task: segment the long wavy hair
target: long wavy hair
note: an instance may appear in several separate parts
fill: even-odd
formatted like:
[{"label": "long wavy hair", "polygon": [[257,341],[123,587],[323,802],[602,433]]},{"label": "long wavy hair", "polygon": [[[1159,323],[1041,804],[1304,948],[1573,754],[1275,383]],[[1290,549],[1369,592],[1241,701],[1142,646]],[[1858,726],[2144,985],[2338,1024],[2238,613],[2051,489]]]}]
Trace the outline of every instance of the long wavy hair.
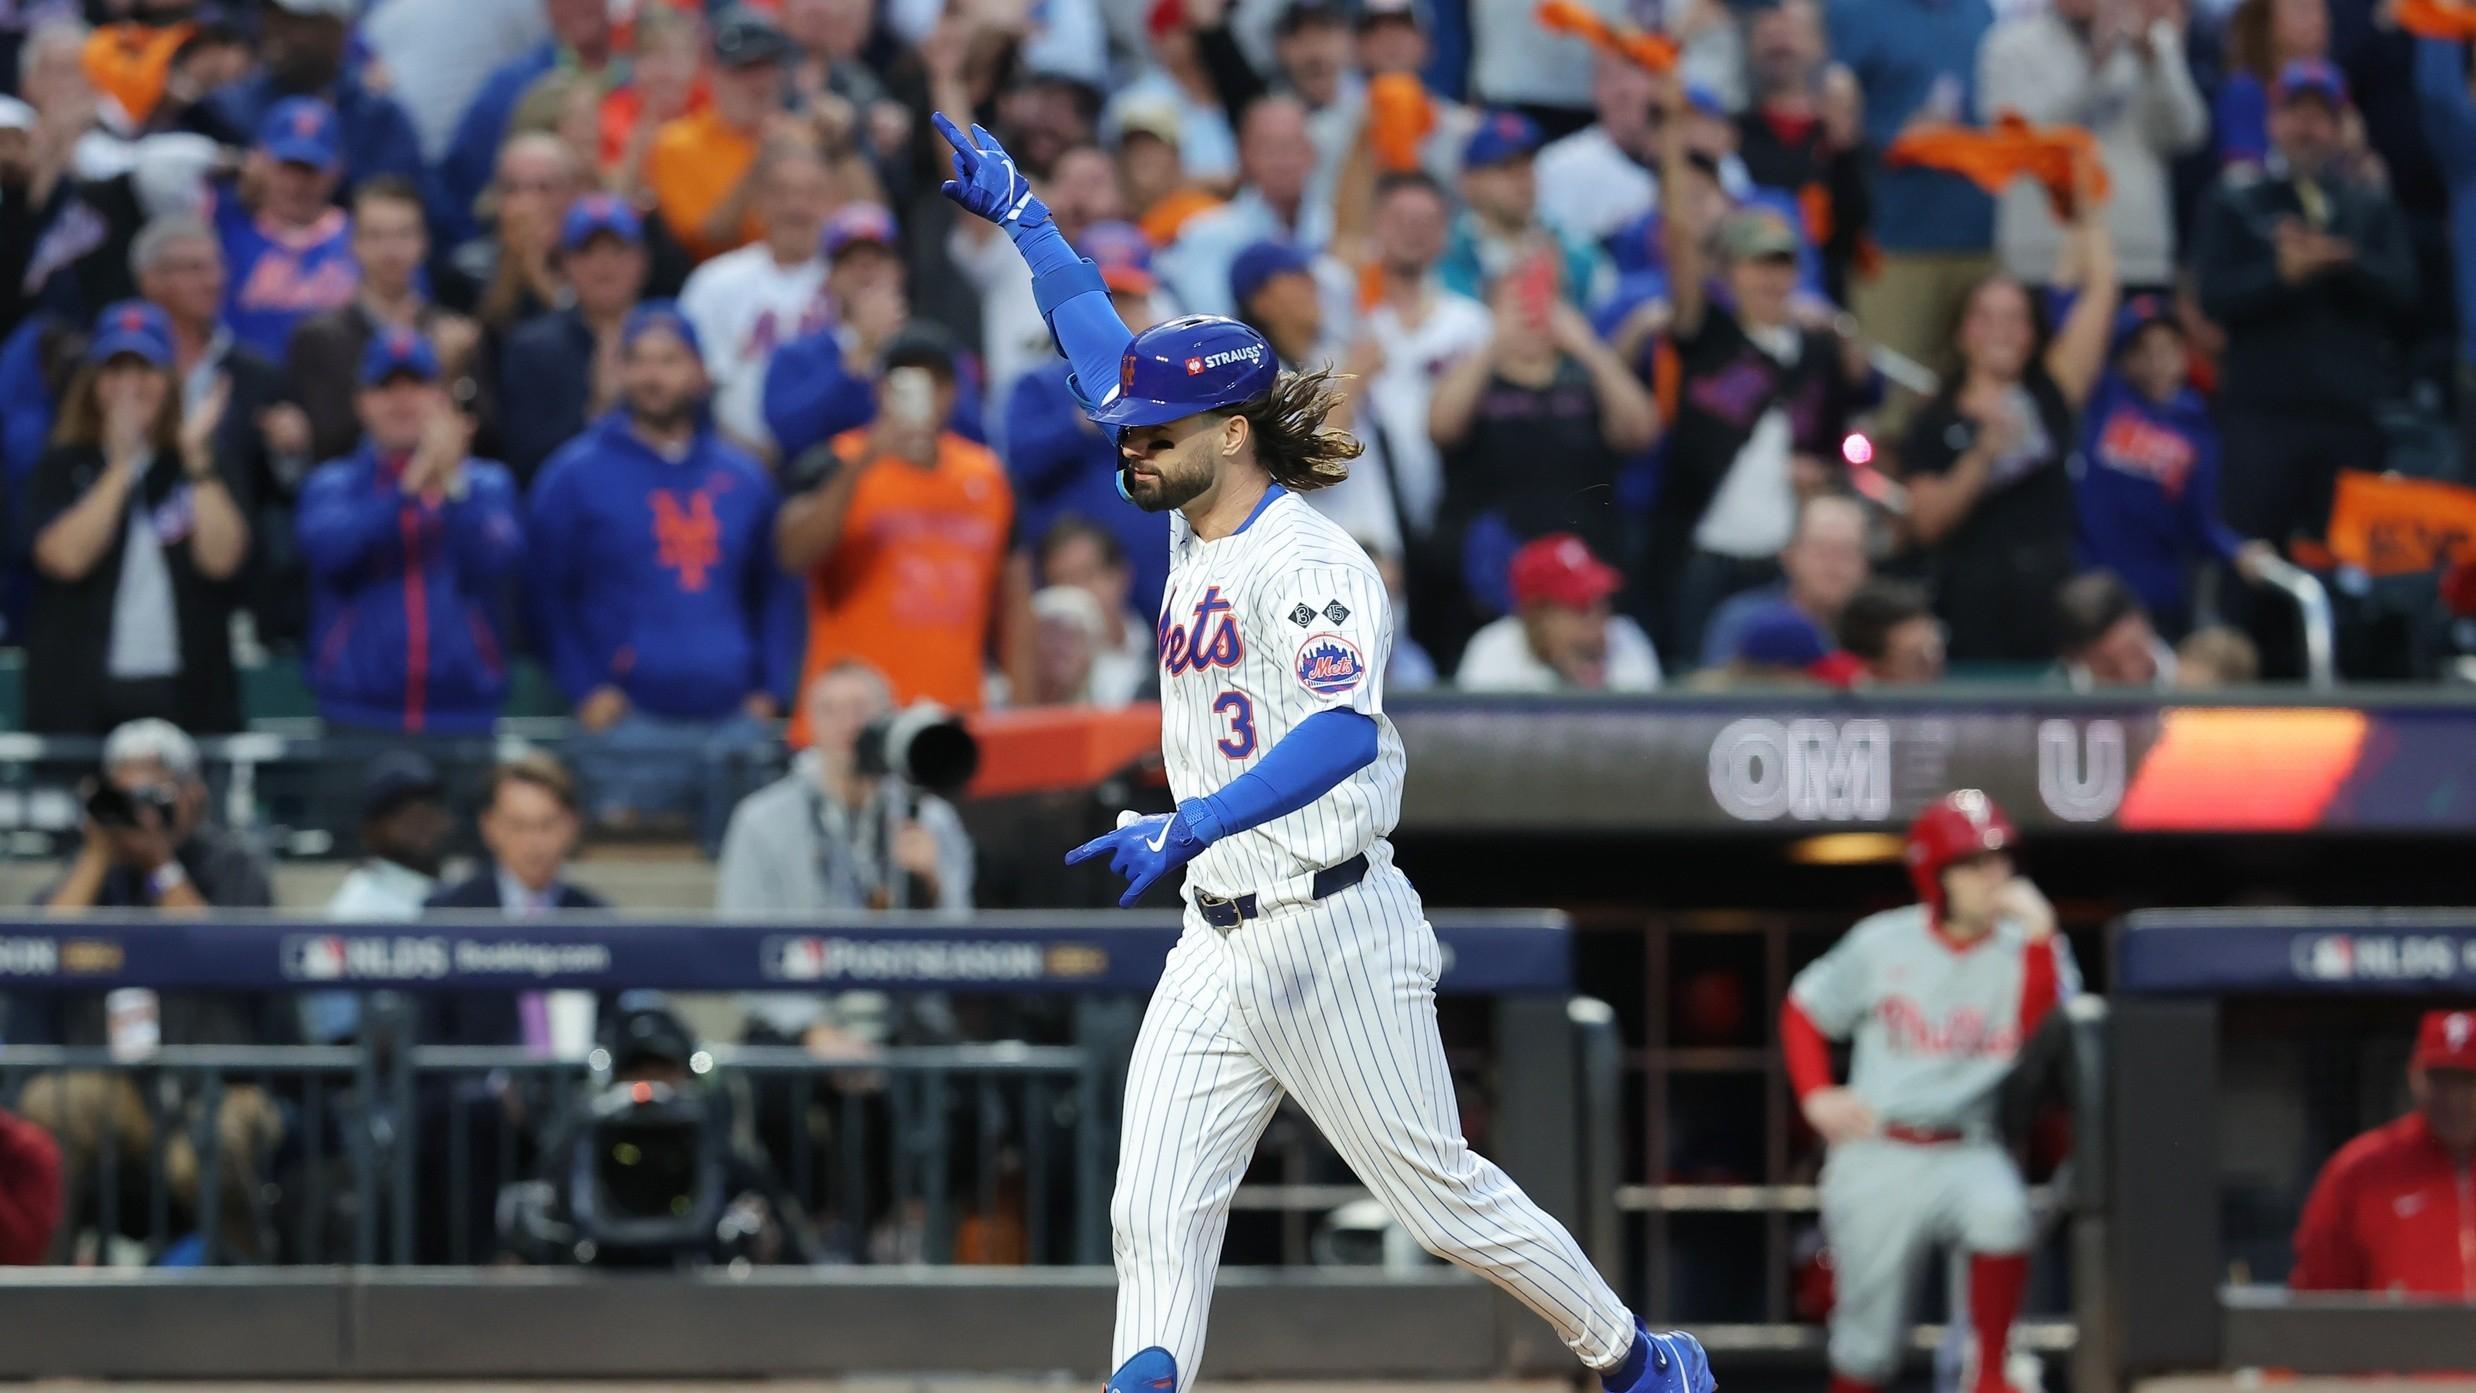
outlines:
[{"label": "long wavy hair", "polygon": [[[97,385],[104,365],[81,366],[62,398],[62,405],[51,439],[53,444],[99,449],[103,446],[103,421]],[[148,430],[149,445],[158,456],[169,459],[177,452],[182,416],[182,393],[180,383],[165,369],[149,368],[166,379],[167,387],[162,404]]]},{"label": "long wavy hair", "polygon": [[1256,458],[1274,481],[1289,490],[1303,492],[1332,487],[1348,476],[1348,462],[1364,452],[1363,444],[1346,431],[1329,428],[1326,422],[1345,399],[1337,385],[1341,378],[1333,369],[1327,368],[1311,372],[1282,374],[1267,393],[1229,413],[1248,420],[1256,447]]}]

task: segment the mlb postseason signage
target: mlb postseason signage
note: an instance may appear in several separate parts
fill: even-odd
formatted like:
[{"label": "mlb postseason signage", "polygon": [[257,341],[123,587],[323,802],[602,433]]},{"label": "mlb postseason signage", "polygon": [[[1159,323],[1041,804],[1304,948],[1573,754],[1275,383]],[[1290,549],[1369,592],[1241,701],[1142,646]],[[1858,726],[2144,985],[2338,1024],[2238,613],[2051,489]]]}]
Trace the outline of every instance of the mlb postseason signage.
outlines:
[{"label": "mlb postseason signage", "polygon": [[1405,833],[1507,831],[1730,832],[1789,837],[1853,830],[1898,830],[1925,803],[1954,787],[1984,787],[2026,828],[2177,833],[2443,832],[2476,826],[2476,781],[2463,776],[2476,741],[2476,703],[2377,694],[2345,708],[2273,703],[2176,706],[2023,687],[1908,693],[1807,691],[1556,700],[1446,696],[1388,701],[1410,759],[1403,818]]},{"label": "mlb postseason signage", "polygon": [[2476,913],[2462,910],[2143,910],[2116,924],[2112,937],[2112,989],[2119,994],[2172,996],[2335,994],[2436,996],[2463,1000],[2476,992]]},{"label": "mlb postseason signage", "polygon": [[[944,917],[893,915],[835,923],[676,921],[598,915],[527,918],[444,918],[399,925],[329,924],[313,919],[233,916],[175,921],[101,913],[73,921],[24,917],[0,921],[0,989],[99,990],[117,986],[266,990],[330,987],[419,990],[649,987],[685,991],[827,991],[853,989],[1140,994],[1152,988],[1181,930],[1167,914],[985,914],[960,922]],[[1561,914],[1519,910],[1435,914],[1446,963],[1439,991],[1466,994],[1560,993],[1572,990],[1571,926]]]}]

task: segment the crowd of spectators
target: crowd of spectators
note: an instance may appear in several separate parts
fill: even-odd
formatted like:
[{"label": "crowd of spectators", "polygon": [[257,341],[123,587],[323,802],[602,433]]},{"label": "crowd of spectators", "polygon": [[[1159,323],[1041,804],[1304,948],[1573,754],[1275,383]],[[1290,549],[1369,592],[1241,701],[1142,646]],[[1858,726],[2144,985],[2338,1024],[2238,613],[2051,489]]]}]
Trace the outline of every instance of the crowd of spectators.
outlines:
[{"label": "crowd of spectators", "polygon": [[[1369,448],[1347,485],[1319,496],[1400,580],[1405,681],[1533,690],[1784,680],[1843,685],[1996,670],[2094,684],[2296,673],[2293,614],[2247,584],[2324,534],[2341,472],[2381,468],[2395,410],[2461,396],[2476,182],[2455,177],[2471,102],[2466,46],[2406,35],[2366,0],[2058,0],[1609,7],[1677,43],[1672,72],[1541,29],[1522,6],[1434,0],[714,0],[30,0],[1,12],[0,323],[8,636],[27,650],[30,727],[90,736],[147,715],[210,733],[240,726],[239,666],[295,662],[330,725],[404,733],[485,731],[538,662],[577,721],[589,812],[607,820],[696,806],[700,780],[782,723],[807,740],[801,682],[856,659],[884,674],[896,703],[1118,704],[1144,695],[1164,525],[1113,498],[1110,443],[1080,415],[1010,248],[940,202],[932,106],[998,132],[1135,328],[1184,311],[1246,317],[1290,366],[1350,372],[1346,415]],[[2002,111],[2092,137],[2069,190],[2022,178],[1995,196],[1958,175],[1886,157],[1901,135]],[[2078,576],[2117,577],[2162,650],[2201,629],[2226,662],[2086,662]],[[657,772],[641,749],[702,751]]]}]

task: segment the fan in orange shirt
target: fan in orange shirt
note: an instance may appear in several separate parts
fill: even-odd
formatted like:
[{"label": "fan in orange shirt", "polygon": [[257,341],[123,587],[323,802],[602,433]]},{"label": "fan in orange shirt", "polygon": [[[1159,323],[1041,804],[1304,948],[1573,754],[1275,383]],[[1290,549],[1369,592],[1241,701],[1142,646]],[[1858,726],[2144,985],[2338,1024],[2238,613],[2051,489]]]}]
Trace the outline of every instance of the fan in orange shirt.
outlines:
[{"label": "fan in orange shirt", "polygon": [[699,260],[755,241],[761,234],[752,213],[753,172],[760,144],[770,126],[789,118],[780,101],[785,63],[792,50],[784,33],[754,13],[734,12],[716,26],[710,107],[665,123],[654,136],[643,174],[665,226]]},{"label": "fan in orange shirt", "polygon": [[598,163],[605,170],[623,170],[628,181],[636,181],[661,129],[676,120],[706,113],[711,108],[711,88],[703,72],[705,53],[702,24],[671,4],[647,4],[633,23],[629,80],[601,97],[598,110]]},{"label": "fan in orange shirt", "polygon": [[[1013,692],[1031,691],[1029,563],[1011,548],[1015,506],[1005,471],[991,451],[948,430],[958,395],[953,348],[944,333],[916,323],[896,333],[882,357],[876,422],[835,438],[830,473],[784,506],[777,521],[777,553],[785,569],[806,577],[808,635],[801,689],[837,662],[857,658],[882,671],[901,703],[929,700],[963,712],[983,705],[987,655],[997,647]],[[802,711],[788,734],[795,747],[808,739]]]}]

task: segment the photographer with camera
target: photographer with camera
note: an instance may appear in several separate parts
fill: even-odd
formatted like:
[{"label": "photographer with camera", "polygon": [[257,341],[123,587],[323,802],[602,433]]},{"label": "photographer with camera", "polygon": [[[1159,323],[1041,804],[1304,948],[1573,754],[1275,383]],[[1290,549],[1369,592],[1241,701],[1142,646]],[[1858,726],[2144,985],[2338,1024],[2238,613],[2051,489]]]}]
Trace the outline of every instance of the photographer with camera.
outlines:
[{"label": "photographer with camera", "polygon": [[[734,810],[720,855],[717,908],[724,913],[800,916],[811,922],[836,912],[924,909],[960,916],[973,906],[974,848],[954,807],[944,799],[969,781],[977,751],[959,722],[932,705],[898,709],[886,679],[863,661],[846,658],[825,669],[807,687],[801,709],[812,736],[788,775],[750,795]],[[743,994],[744,1042],[762,1046],[798,1046],[830,1064],[866,1060],[890,1043],[942,1043],[960,1036],[949,1002],[939,995],[846,991],[834,994],[782,992]],[[811,1195],[830,1243],[839,1251],[857,1251],[885,1230],[891,1205],[888,1104],[881,1094],[860,1100],[873,1153],[861,1165],[863,1211],[836,1212],[844,1188],[823,1175]],[[791,1154],[797,1132],[807,1128],[813,1155],[842,1156],[799,1090],[760,1091],[753,1120],[758,1138],[776,1154]],[[877,1095],[879,1076],[847,1068],[832,1074],[830,1086],[843,1092]]]},{"label": "photographer with camera", "polygon": [[[1009,688],[1020,701],[1031,689],[1030,562],[1012,547],[1015,507],[1006,473],[992,453],[952,430],[959,395],[954,345],[945,332],[917,321],[894,334],[880,357],[875,421],[796,459],[785,478],[788,497],[775,522],[775,547],[782,569],[807,580],[808,637],[802,690],[843,659],[861,659],[884,675],[898,702],[934,701],[959,712],[977,711],[984,702],[988,658],[997,653]],[[796,747],[811,738],[804,713],[795,713],[789,736]]]},{"label": "photographer with camera", "polygon": [[[37,902],[50,915],[71,916],[93,909],[150,909],[166,916],[196,917],[216,908],[267,907],[272,903],[269,867],[241,838],[211,823],[197,747],[187,734],[163,720],[143,719],[119,726],[105,739],[102,780],[87,791],[83,844],[64,877]],[[158,993],[125,987],[101,996],[50,995],[28,1004],[49,1008],[49,1022],[12,1012],[12,1040],[110,1048],[121,1057],[139,1060],[160,1045],[240,1045],[285,1043],[292,1035],[264,996],[231,993]],[[72,1071],[30,1078],[19,1103],[22,1115],[51,1133],[62,1151],[65,1219],[52,1243],[55,1259],[68,1258],[105,1148],[111,1149],[124,1185],[143,1185],[156,1159],[158,1112],[149,1109],[126,1072]],[[248,1258],[263,1251],[250,1199],[282,1129],[275,1106],[258,1086],[228,1082],[214,1120],[222,1190],[219,1241],[226,1257]],[[163,1140],[163,1177],[180,1217],[197,1215],[200,1165],[192,1127],[177,1124]],[[119,1211],[134,1221],[147,1212],[142,1192]]]},{"label": "photographer with camera", "polygon": [[805,1264],[812,1248],[799,1210],[764,1159],[735,1144],[725,1095],[709,1056],[658,992],[634,991],[621,995],[588,1060],[589,1081],[544,1148],[540,1179],[510,1188],[500,1201],[500,1223],[510,1251],[531,1264],[610,1267],[694,1267],[741,1262]]},{"label": "photographer with camera", "polygon": [[[732,813],[720,856],[717,908],[727,914],[808,915],[848,910],[929,909],[958,914],[972,908],[974,848],[953,806],[925,785],[956,787],[968,776],[968,736],[950,721],[931,730],[933,707],[898,712],[885,677],[862,661],[844,659],[810,683],[802,705],[812,738],[787,775],[747,796]],[[881,1044],[890,1032],[887,1000],[876,993],[846,993],[834,998],[768,992],[747,997],[753,1039],[802,1042],[827,1054]]]}]

